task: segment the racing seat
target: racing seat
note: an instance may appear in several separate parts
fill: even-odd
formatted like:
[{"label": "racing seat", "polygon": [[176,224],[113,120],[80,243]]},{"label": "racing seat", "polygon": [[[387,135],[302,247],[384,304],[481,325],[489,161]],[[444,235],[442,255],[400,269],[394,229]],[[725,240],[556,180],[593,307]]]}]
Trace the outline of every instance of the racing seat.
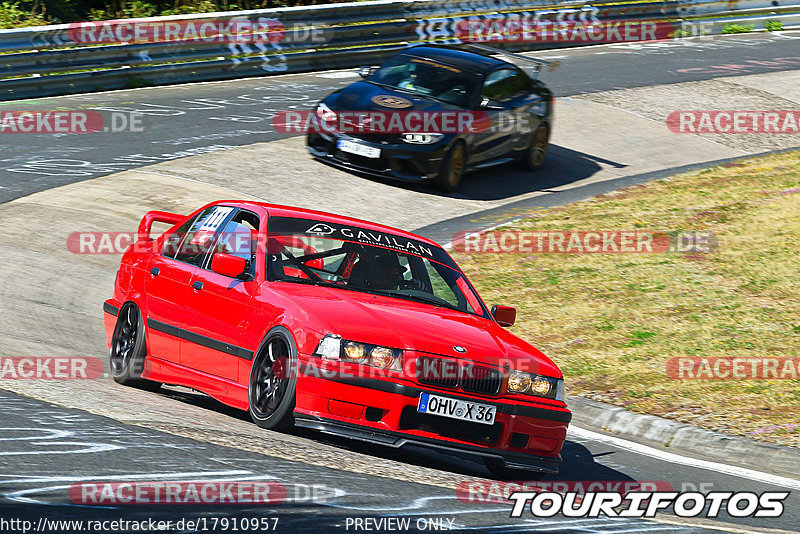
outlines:
[{"label": "racing seat", "polygon": [[382,289],[387,290],[398,289],[403,280],[403,274],[406,270],[400,263],[397,255],[391,252],[378,252],[370,256],[362,256],[353,266],[349,279],[348,284],[369,289]]}]

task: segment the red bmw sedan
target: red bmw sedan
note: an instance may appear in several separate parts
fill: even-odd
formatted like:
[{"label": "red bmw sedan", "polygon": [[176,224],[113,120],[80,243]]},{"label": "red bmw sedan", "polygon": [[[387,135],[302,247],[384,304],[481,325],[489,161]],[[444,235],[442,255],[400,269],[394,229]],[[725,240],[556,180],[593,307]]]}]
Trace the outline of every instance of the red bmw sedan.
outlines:
[{"label": "red bmw sedan", "polygon": [[[254,202],[218,200],[187,216],[163,212],[147,212],[139,227],[139,239],[123,254],[112,297],[103,303],[112,377],[121,384],[156,389],[163,383],[191,387],[248,413],[261,428],[284,429],[294,425],[396,448],[414,445],[480,457],[494,475],[533,478],[557,471],[571,413],[565,404],[562,372],[542,352],[505,330],[515,322],[515,309],[505,306],[487,307],[449,254],[433,241],[390,227],[326,213]],[[151,226],[155,221],[174,225],[160,237],[151,240]]]}]

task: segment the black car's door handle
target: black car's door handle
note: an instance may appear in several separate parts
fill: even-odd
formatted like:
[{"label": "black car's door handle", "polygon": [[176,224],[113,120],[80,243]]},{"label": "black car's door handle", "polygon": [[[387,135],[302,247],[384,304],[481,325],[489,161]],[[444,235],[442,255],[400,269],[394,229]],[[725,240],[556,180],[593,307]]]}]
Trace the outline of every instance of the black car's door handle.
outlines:
[{"label": "black car's door handle", "polygon": [[156,276],[158,276],[160,273],[160,269],[156,267],[153,267],[150,271],[151,275]]},{"label": "black car's door handle", "polygon": [[193,281],[192,287],[197,290],[202,290],[203,286],[203,282],[199,281],[195,281],[194,283]]}]

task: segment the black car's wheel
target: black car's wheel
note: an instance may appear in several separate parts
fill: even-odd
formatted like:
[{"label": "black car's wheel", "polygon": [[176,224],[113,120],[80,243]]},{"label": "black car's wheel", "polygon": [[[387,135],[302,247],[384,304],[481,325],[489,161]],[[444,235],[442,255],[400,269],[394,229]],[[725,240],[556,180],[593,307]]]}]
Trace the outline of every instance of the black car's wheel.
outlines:
[{"label": "black car's wheel", "polygon": [[466,165],[466,151],[462,142],[458,142],[453,147],[448,154],[442,161],[442,166],[436,180],[436,184],[438,188],[446,192],[451,192],[455,190],[461,182]]},{"label": "black car's wheel", "polygon": [[275,327],[270,331],[259,349],[252,366],[249,383],[249,411],[252,418],[259,427],[280,430],[291,428],[294,424],[293,410],[295,405],[297,361],[297,350],[289,331],[283,327]]},{"label": "black car's wheel", "polygon": [[484,464],[488,470],[496,479],[501,480],[530,481],[536,481],[541,479],[547,474],[534,471],[511,469],[506,467],[502,459],[486,457],[483,460]]},{"label": "black car's wheel", "polygon": [[143,318],[137,305],[129,301],[121,309],[117,317],[117,322],[112,337],[110,352],[110,366],[113,379],[120,384],[150,390],[156,390],[161,387],[161,383],[148,380],[141,378],[146,354],[146,344]]},{"label": "black car's wheel", "polygon": [[549,139],[549,127],[546,125],[541,125],[534,133],[530,147],[526,151],[524,155],[523,163],[526,168],[530,170],[534,170],[540,167],[543,163],[546,157]]}]

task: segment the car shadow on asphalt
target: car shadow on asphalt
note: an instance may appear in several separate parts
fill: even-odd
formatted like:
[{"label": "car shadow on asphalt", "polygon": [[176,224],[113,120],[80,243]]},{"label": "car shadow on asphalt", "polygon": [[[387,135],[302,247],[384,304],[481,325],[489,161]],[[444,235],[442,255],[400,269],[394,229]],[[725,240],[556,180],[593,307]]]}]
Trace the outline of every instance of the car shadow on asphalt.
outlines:
[{"label": "car shadow on asphalt", "polygon": [[[577,151],[557,145],[550,144],[548,151],[548,155],[543,165],[535,171],[526,170],[519,164],[509,163],[464,175],[462,183],[456,191],[448,194],[436,189],[431,184],[393,180],[371,176],[354,170],[342,170],[374,182],[382,183],[400,189],[406,189],[429,195],[484,201],[496,201],[538,191],[545,191],[579,181],[592,176],[604,168],[622,169],[629,165]],[[329,162],[321,162],[332,166]]]},{"label": "car shadow on asphalt", "polygon": [[[484,466],[480,459],[468,454],[446,454],[421,447],[411,446],[397,449],[326,434],[313,430],[296,428],[287,433],[321,444],[376,458],[405,463],[410,465],[446,471],[464,476],[466,481],[475,478],[494,478]],[[562,462],[559,475],[547,475],[543,481],[634,481],[635,479],[618,470],[603,465],[595,461],[595,456],[585,447],[579,443],[567,440],[562,449]],[[223,414],[253,424],[248,413],[225,405],[206,395],[183,388],[160,388],[159,394],[173,400]],[[509,476],[505,480],[519,480],[518,476]],[[267,440],[271,431],[263,430]]]}]

